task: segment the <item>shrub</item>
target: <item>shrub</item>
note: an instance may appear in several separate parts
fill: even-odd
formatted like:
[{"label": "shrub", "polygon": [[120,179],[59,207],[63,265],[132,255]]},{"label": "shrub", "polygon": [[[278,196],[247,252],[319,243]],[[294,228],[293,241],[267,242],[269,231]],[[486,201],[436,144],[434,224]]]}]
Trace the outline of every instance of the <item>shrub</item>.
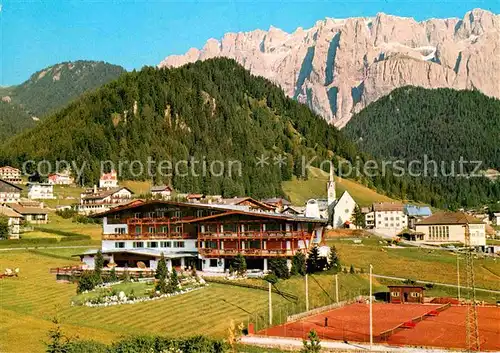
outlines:
[{"label": "shrub", "polygon": [[355,274],[355,270],[353,265],[351,264],[349,272],[351,274]]},{"label": "shrub", "polygon": [[88,340],[79,341],[69,342],[66,347],[66,352],[69,353],[109,353],[108,347],[106,345],[99,342]]},{"label": "shrub", "polygon": [[55,213],[59,216],[65,219],[73,218],[74,216],[78,215],[78,212],[74,209],[70,208],[70,209],[57,210]]},{"label": "shrub", "polygon": [[79,278],[78,281],[77,289],[77,293],[81,293],[85,291],[89,291],[94,289],[95,287],[99,282],[99,280],[94,271],[84,271]]},{"label": "shrub", "polygon": [[233,260],[232,263],[233,268],[234,268],[239,276],[243,276],[246,272],[247,270],[247,266],[246,261],[244,257],[240,252]]}]

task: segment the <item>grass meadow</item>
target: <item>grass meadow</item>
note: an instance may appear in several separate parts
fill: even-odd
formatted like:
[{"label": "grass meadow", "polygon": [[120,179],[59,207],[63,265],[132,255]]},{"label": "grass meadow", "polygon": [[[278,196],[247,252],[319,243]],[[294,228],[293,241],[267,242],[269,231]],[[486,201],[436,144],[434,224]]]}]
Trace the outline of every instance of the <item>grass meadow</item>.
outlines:
[{"label": "grass meadow", "polygon": [[[298,180],[295,178],[290,181],[286,181],[282,183],[283,191],[294,205],[304,205],[310,198],[326,198],[327,194],[326,184],[330,175],[317,168],[311,167],[309,170],[308,180]],[[336,192],[339,198],[344,191],[348,191],[357,203],[361,206],[368,206],[375,202],[393,201],[392,199],[354,181],[337,177],[335,177],[336,185]]]}]

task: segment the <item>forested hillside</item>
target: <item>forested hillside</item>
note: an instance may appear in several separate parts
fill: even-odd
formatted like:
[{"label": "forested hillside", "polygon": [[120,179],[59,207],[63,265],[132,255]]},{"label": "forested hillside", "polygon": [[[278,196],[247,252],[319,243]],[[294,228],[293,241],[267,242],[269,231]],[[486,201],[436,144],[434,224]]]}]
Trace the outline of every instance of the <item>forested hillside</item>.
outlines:
[{"label": "forested hillside", "polygon": [[26,81],[20,85],[9,87],[1,87],[0,96],[5,104],[10,105],[10,108],[6,106],[1,108],[0,126],[7,126],[9,129],[0,129],[0,142],[17,133],[35,125],[35,121],[32,117],[41,119],[61,108],[85,92],[96,88],[116,78],[126,71],[122,67],[103,62],[91,61],[77,61],[57,64],[46,68],[35,73]]},{"label": "forested hillside", "polygon": [[[0,152],[0,161],[18,166],[28,159],[56,161],[60,159],[88,164],[82,181],[91,185],[98,180],[101,160],[124,161],[141,161],[146,166],[148,157],[156,161],[166,160],[174,163],[194,157],[182,170],[169,170],[173,176],[162,177],[157,173],[152,177],[156,183],[171,183],[179,192],[200,192],[227,196],[250,195],[257,197],[282,195],[281,182],[295,176],[302,177],[302,156],[307,161],[316,156],[315,167],[323,160],[333,160],[336,165],[346,160],[354,164],[371,159],[365,154],[360,152],[356,145],[341,132],[310,111],[306,106],[286,97],[281,89],[264,78],[253,76],[231,59],[212,59],[172,69],[145,68],[139,72],[128,73],[95,91],[88,93],[44,121],[34,129],[22,134],[9,142]],[[500,187],[483,178],[439,179],[396,176],[389,167],[382,176],[380,168],[374,175],[364,176],[353,173],[348,177],[392,197],[427,202],[437,206],[449,205],[478,204],[500,198]],[[203,174],[201,161],[206,160],[208,165],[215,160],[223,161],[226,168],[223,175]],[[129,179],[150,179],[146,173],[136,174],[137,170],[129,171],[127,164],[119,177]],[[241,161],[242,175],[228,173],[228,162],[234,160]],[[182,176],[190,166],[195,166],[196,175]],[[275,163],[280,155],[285,157],[282,167]],[[262,156],[268,164],[263,167],[256,164]]]},{"label": "forested hillside", "polygon": [[465,161],[484,161],[484,168],[500,169],[500,100],[488,97],[477,91],[460,91],[449,89],[428,89],[413,87],[403,87],[395,90],[389,95],[370,105],[352,118],[343,131],[365,151],[377,157],[386,159],[423,160],[424,156],[436,161],[446,161],[449,167],[451,161],[459,161],[462,156]]}]

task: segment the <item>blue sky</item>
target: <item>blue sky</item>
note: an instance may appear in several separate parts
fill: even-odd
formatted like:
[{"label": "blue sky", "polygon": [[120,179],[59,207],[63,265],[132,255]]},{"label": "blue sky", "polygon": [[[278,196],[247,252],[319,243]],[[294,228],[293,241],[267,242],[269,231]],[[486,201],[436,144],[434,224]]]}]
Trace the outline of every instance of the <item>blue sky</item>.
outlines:
[{"label": "blue sky", "polygon": [[411,16],[420,20],[433,17],[463,17],[466,11],[478,7],[500,14],[500,0],[430,0],[416,1],[394,0],[292,1],[152,1],[82,0],[78,1],[62,0],[0,0],[2,7],[0,14],[0,85],[20,84],[36,71],[58,62],[82,59],[101,60],[124,66],[128,70],[148,65],[157,65],[166,55],[183,53],[191,47],[201,47],[209,37],[219,38],[225,33],[231,31],[246,31],[258,28],[267,29],[272,25],[291,32],[298,26],[308,28],[318,20],[327,17],[341,18],[355,16],[373,16],[379,11],[401,16]]}]

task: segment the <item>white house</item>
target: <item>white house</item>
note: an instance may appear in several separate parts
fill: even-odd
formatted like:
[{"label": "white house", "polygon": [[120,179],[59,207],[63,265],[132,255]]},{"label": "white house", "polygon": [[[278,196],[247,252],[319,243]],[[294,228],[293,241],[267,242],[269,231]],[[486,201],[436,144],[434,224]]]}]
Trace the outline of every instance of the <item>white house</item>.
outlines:
[{"label": "white house", "polygon": [[111,170],[111,172],[109,173],[105,173],[100,177],[99,184],[99,188],[104,189],[117,188],[118,186],[118,179],[117,174],[115,170]]},{"label": "white house", "polygon": [[154,199],[170,200],[171,198],[172,193],[173,189],[169,186],[163,185],[159,186],[152,186],[151,189],[151,193]]},{"label": "white house", "polygon": [[500,226],[500,213],[494,213],[493,215],[492,224],[499,226]]},{"label": "white house", "polygon": [[20,229],[20,223],[23,216],[10,208],[5,206],[0,206],[0,215],[5,216],[8,218],[9,233],[8,235],[9,239],[19,239]]},{"label": "white house", "polygon": [[348,227],[354,213],[356,207],[356,203],[350,194],[346,190],[339,199],[336,199],[335,183],[333,174],[333,170],[331,168],[329,180],[327,184],[327,199],[311,199],[307,201],[304,215],[307,217],[327,219],[330,227],[337,228],[341,228]]},{"label": "white house", "polygon": [[22,182],[21,176],[21,172],[19,169],[9,166],[3,166],[5,167],[0,167],[0,179],[2,179],[11,183],[18,184]]},{"label": "white house", "polygon": [[71,185],[74,183],[74,179],[71,175],[70,171],[67,170],[62,172],[49,174],[48,179],[48,183],[55,185]]},{"label": "white house", "polygon": [[386,235],[395,235],[404,229],[408,227],[408,223],[407,216],[404,210],[404,206],[402,203],[392,202],[382,202],[380,203],[375,203],[372,205],[373,219],[373,229],[375,229],[379,232]]},{"label": "white house", "polygon": [[114,189],[104,190],[95,188],[86,192],[81,195],[80,203],[77,207],[77,211],[81,214],[88,215],[107,211],[114,207],[131,202],[133,194],[131,190],[125,187],[119,187]]},{"label": "white house", "polygon": [[460,212],[439,212],[423,220],[416,224],[416,232],[424,234],[423,240],[419,242],[434,243],[465,243],[466,225],[469,224],[470,238],[470,244],[476,246],[482,246],[486,245],[486,225],[480,220],[473,216]]},{"label": "white house", "polygon": [[53,199],[55,198],[53,194],[53,184],[47,183],[28,183],[28,198],[33,200],[40,199]]},{"label": "white house", "polygon": [[21,192],[22,189],[18,186],[14,184],[4,180],[0,179],[0,205],[8,203],[15,203],[19,201],[20,200]]}]

